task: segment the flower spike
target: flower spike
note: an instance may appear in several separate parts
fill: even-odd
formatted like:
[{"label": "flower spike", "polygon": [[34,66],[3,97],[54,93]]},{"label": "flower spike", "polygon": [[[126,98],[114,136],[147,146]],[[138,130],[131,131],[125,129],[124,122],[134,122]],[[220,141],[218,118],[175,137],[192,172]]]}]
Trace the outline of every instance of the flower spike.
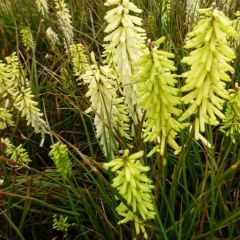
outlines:
[{"label": "flower spike", "polygon": [[176,155],[182,148],[176,143],[175,139],[178,132],[183,128],[183,124],[178,122],[174,117],[180,115],[181,111],[177,106],[181,103],[178,94],[178,90],[175,86],[177,82],[173,73],[176,69],[172,60],[169,60],[175,56],[173,54],[158,49],[159,45],[164,42],[165,38],[163,37],[152,43],[150,40],[148,44],[149,49],[146,53],[142,55],[138,64],[139,70],[133,77],[137,84],[137,94],[140,106],[146,113],[146,120],[143,127],[144,127],[143,134],[145,143],[154,141],[158,143],[159,147],[153,148],[163,156],[164,153],[166,142],[174,149]]},{"label": "flower spike", "polygon": [[205,124],[215,125],[219,125],[219,119],[224,119],[224,114],[222,113],[223,105],[229,98],[229,94],[226,88],[226,82],[230,82],[231,79],[228,73],[233,73],[234,71],[230,64],[235,57],[234,51],[228,46],[227,37],[232,36],[236,36],[236,32],[232,26],[231,21],[221,12],[215,8],[208,8],[206,9],[199,9],[198,11],[201,16],[200,20],[194,28],[193,31],[188,34],[188,38],[186,42],[185,48],[189,49],[193,48],[194,49],[189,56],[183,58],[182,62],[190,66],[190,70],[182,74],[182,77],[186,79],[184,86],[180,89],[184,95],[182,98],[182,102],[187,105],[187,109],[181,116],[180,121],[184,121],[194,115],[194,124],[195,140],[199,139],[204,141],[206,140],[201,133],[205,132]]},{"label": "flower spike", "polygon": [[105,45],[105,53],[111,56],[106,56],[106,57],[110,63],[115,65],[114,68],[118,73],[122,89],[123,95],[129,111],[130,115],[133,119],[135,124],[139,121],[136,121],[141,118],[142,114],[140,110],[137,105],[136,94],[136,85],[131,79],[132,74],[135,69],[134,66],[138,60],[142,52],[145,47],[144,43],[146,38],[146,34],[144,29],[142,27],[142,19],[131,14],[131,12],[136,13],[141,13],[142,11],[134,4],[128,0],[117,0],[115,1],[109,0],[104,4],[107,6],[117,5],[116,7],[108,11],[105,17],[108,24],[105,31],[108,35],[103,40],[109,43]]},{"label": "flower spike", "polygon": [[117,223],[121,224],[133,221],[135,225],[136,234],[138,235],[142,232],[146,240],[148,237],[145,228],[143,224],[145,221],[150,220],[155,218],[155,208],[153,202],[153,197],[151,192],[154,187],[151,180],[146,176],[146,172],[150,171],[150,167],[144,166],[140,159],[143,155],[144,152],[142,151],[129,155],[129,150],[124,150],[123,156],[119,158],[114,159],[108,163],[103,164],[106,169],[110,168],[117,176],[113,180],[112,186],[117,189],[119,193],[126,201],[128,205],[127,207],[122,201],[116,209],[116,210],[120,216],[125,217]]}]

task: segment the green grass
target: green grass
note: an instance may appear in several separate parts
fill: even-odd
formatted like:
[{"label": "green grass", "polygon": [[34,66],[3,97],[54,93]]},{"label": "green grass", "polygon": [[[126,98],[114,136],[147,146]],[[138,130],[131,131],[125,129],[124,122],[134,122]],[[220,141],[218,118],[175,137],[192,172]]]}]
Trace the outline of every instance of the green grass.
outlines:
[{"label": "green grass", "polygon": [[[114,196],[122,197],[111,186],[112,176],[102,167],[102,163],[112,158],[105,158],[94,135],[93,117],[83,112],[90,104],[85,96],[86,90],[85,86],[79,86],[74,78],[69,57],[61,46],[52,49],[44,33],[49,26],[58,31],[52,3],[50,3],[50,15],[44,22],[35,9],[34,2],[29,0],[0,0],[0,60],[15,51],[17,51],[31,84],[32,90],[51,127],[52,137],[47,137],[43,147],[39,147],[40,137],[19,118],[16,128],[0,132],[0,137],[9,136],[16,143],[22,143],[29,153],[32,161],[29,167],[18,168],[1,158],[3,154],[0,148],[0,178],[4,179],[4,183],[0,188],[0,239],[52,239],[58,235],[62,239],[63,235],[52,228],[54,214],[67,216],[69,225],[68,239],[134,239],[134,224],[117,225],[120,219],[115,210],[119,202]],[[239,172],[240,166],[239,135],[235,145],[216,128],[209,127],[206,134],[214,148],[209,150],[194,140],[192,134],[186,130],[182,132],[178,141],[184,147],[180,155],[175,157],[169,148],[164,157],[144,158],[144,163],[152,168],[149,175],[156,187],[154,191],[155,203],[157,213],[156,220],[145,224],[150,239],[178,240],[195,239],[240,239],[240,189]],[[164,35],[167,39],[164,48],[176,55],[175,61],[180,73],[185,68],[180,61],[187,53],[182,47],[189,26],[185,26],[185,1],[171,1],[167,11],[164,0],[136,0],[135,2],[143,11],[144,26],[149,38],[156,39]],[[106,11],[102,1],[75,0],[68,1],[72,16],[76,43],[80,42],[87,48],[87,55],[93,50],[100,60],[103,47],[104,29],[106,25],[103,18]],[[73,176],[65,179],[58,173],[52,161],[48,156],[49,146],[58,138],[69,147],[73,164]],[[26,52],[22,45],[19,32],[22,26],[30,26],[36,45],[35,52]],[[152,149],[150,145],[143,143],[139,134],[133,138],[133,151]],[[234,17],[233,13],[240,8],[238,1],[230,1],[229,17]],[[233,82],[239,82],[239,50],[236,49],[237,58],[235,64],[236,73]],[[210,6],[212,1],[200,1],[202,7]],[[220,10],[225,5],[218,1]],[[2,4],[10,4],[6,10]],[[140,134],[141,125],[138,130]]]}]

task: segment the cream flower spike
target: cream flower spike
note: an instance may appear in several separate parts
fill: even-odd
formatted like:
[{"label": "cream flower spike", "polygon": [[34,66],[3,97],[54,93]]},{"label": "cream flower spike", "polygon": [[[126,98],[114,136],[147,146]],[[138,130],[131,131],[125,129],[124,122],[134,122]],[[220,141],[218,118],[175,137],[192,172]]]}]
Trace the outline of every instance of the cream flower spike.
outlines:
[{"label": "cream flower spike", "polygon": [[0,98],[2,98],[2,102],[5,103],[5,108],[0,107],[0,129],[3,129],[9,126],[13,126],[12,116],[13,106],[18,110],[22,117],[26,118],[27,122],[27,125],[31,125],[36,133],[41,133],[42,139],[40,146],[43,144],[45,134],[49,132],[47,124],[43,119],[43,115],[38,108],[38,103],[33,99],[34,97],[30,88],[28,87],[29,83],[25,76],[24,70],[15,52],[9,56],[5,58],[7,64],[5,64],[0,61]]},{"label": "cream flower spike", "polygon": [[56,12],[58,20],[58,24],[61,31],[63,35],[64,39],[64,44],[66,49],[70,48],[69,47],[73,42],[73,38],[74,36],[72,22],[72,17],[70,14],[70,12],[67,5],[64,0],[54,0]]},{"label": "cream flower spike", "polygon": [[137,107],[136,90],[136,85],[131,79],[132,74],[134,70],[134,64],[138,61],[140,56],[142,52],[145,47],[145,43],[146,35],[145,31],[142,27],[142,19],[131,14],[131,12],[137,13],[141,13],[142,11],[136,7],[133,3],[128,0],[120,0],[116,1],[112,0],[108,0],[105,4],[107,6],[117,5],[116,7],[108,11],[105,18],[108,24],[105,30],[108,34],[103,40],[108,43],[105,48],[105,53],[114,53],[112,61],[119,76],[120,81],[122,88],[123,95],[131,116],[136,124],[142,115],[141,110]]},{"label": "cream flower spike", "polygon": [[57,34],[51,27],[48,27],[46,31],[46,35],[49,41],[53,48],[56,47],[54,46],[60,42]]},{"label": "cream flower spike", "polygon": [[144,124],[143,136],[145,142],[156,142],[159,146],[154,148],[154,151],[149,155],[152,155],[156,149],[162,155],[164,154],[165,146],[167,143],[175,150],[175,154],[179,153],[182,147],[178,146],[175,140],[178,132],[185,126],[174,118],[180,115],[182,111],[177,107],[181,103],[178,95],[179,91],[175,86],[177,82],[173,73],[172,72],[176,70],[173,61],[169,59],[175,56],[172,54],[158,49],[161,43],[166,39],[163,37],[154,42],[148,41],[149,50],[143,55],[138,63],[139,71],[132,77],[137,83],[137,94],[140,107],[146,112],[146,120]]},{"label": "cream flower spike", "polygon": [[232,36],[236,36],[236,32],[232,26],[232,22],[221,12],[214,8],[209,8],[205,9],[199,9],[198,11],[201,16],[200,20],[194,28],[193,31],[188,34],[188,38],[186,42],[185,48],[189,49],[193,48],[194,50],[190,54],[190,56],[183,58],[182,62],[190,66],[190,70],[182,74],[182,78],[186,78],[185,83],[181,90],[186,95],[182,97],[182,102],[187,105],[187,108],[179,120],[183,121],[194,115],[194,125],[195,138],[196,140],[200,139],[205,144],[206,140],[201,133],[205,133],[205,124],[215,125],[219,125],[219,119],[224,119],[224,114],[222,113],[223,105],[228,98],[229,100],[229,94],[226,88],[226,82],[230,82],[231,79],[228,73],[233,73],[234,69],[230,65],[231,62],[235,57],[234,51],[228,46],[227,37]]},{"label": "cream flower spike", "polygon": [[94,124],[96,128],[96,137],[100,139],[100,143],[103,147],[103,151],[106,155],[107,151],[107,148],[112,148],[110,149],[117,150],[114,146],[109,143],[113,143],[113,140],[111,136],[116,129],[124,137],[128,137],[127,130],[129,129],[128,122],[129,120],[121,98],[117,98],[116,77],[117,79],[115,72],[108,65],[100,66],[96,61],[94,53],[92,51],[91,58],[93,64],[88,66],[86,70],[85,74],[82,75],[83,82],[88,85],[88,91],[85,95],[90,98],[91,106],[86,111],[87,113],[91,112],[95,112]]},{"label": "cream flower spike", "polygon": [[14,84],[13,80],[12,82],[10,76],[10,74],[12,73],[8,72],[8,68],[7,65],[0,60],[0,96],[2,97],[6,97],[8,94],[13,95],[15,93],[15,89],[13,88]]},{"label": "cream flower spike", "polygon": [[41,133],[43,142],[44,138],[44,134],[48,133],[48,128],[47,123],[42,119],[43,115],[38,108],[38,103],[34,100],[34,96],[31,90],[28,86],[29,85],[28,81],[25,77],[24,71],[22,66],[15,52],[6,58],[7,65],[6,66],[7,72],[11,81],[13,82],[12,90],[10,92],[14,101],[14,107],[20,112],[22,117],[25,117],[27,121],[27,125],[31,125],[36,133]]},{"label": "cream flower spike", "polygon": [[43,17],[47,17],[47,16],[49,12],[48,4],[47,0],[35,0],[35,2],[37,6],[38,11],[42,14]]},{"label": "cream flower spike", "polygon": [[144,153],[142,150],[129,156],[129,150],[124,150],[123,156],[112,160],[108,163],[104,163],[104,168],[109,169],[117,175],[113,180],[112,186],[117,189],[119,193],[126,201],[128,205],[127,207],[122,201],[116,209],[119,215],[124,218],[117,223],[120,224],[126,223],[130,221],[134,221],[135,227],[136,235],[139,235],[141,231],[145,239],[149,238],[143,224],[148,220],[154,219],[156,214],[154,205],[153,200],[152,190],[154,187],[151,180],[147,177],[146,173],[150,170],[150,167],[144,166],[140,159],[141,159]]},{"label": "cream flower spike", "polygon": [[39,104],[32,98],[34,97],[32,93],[30,88],[26,88],[26,89],[22,87],[22,88],[17,91],[16,97],[14,103],[15,108],[20,112],[22,117],[25,117],[27,121],[27,125],[33,126],[35,133],[41,133],[43,137],[47,132],[47,125],[45,121],[42,119],[43,115],[40,111],[37,106]]},{"label": "cream flower spike", "polygon": [[12,95],[13,99],[16,95],[16,89],[18,89],[20,87],[28,85],[28,83],[26,80],[23,68],[20,62],[16,53],[17,52],[13,52],[11,55],[6,57],[5,59],[7,63],[6,66],[6,72],[10,81],[12,82],[11,85],[11,86],[8,92]]}]

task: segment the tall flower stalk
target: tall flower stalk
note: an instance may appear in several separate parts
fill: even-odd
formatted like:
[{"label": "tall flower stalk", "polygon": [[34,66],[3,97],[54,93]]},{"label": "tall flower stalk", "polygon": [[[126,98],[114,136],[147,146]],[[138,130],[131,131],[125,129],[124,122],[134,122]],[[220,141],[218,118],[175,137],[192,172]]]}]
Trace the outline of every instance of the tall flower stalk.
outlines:
[{"label": "tall flower stalk", "polygon": [[110,170],[117,175],[113,180],[112,186],[117,189],[119,193],[126,201],[128,205],[127,207],[122,201],[116,209],[119,215],[124,218],[117,223],[120,224],[126,223],[130,221],[134,222],[136,233],[138,236],[142,232],[145,239],[149,238],[143,224],[147,221],[155,218],[155,208],[153,204],[153,196],[151,192],[154,187],[151,180],[147,177],[146,173],[150,170],[150,167],[144,166],[140,159],[143,155],[143,151],[138,152],[131,155],[129,155],[129,150],[125,150],[122,157],[114,159],[108,163],[104,163],[104,167]]},{"label": "tall flower stalk", "polygon": [[127,133],[129,126],[128,124],[129,120],[126,110],[123,103],[123,99],[117,97],[117,91],[116,84],[117,84],[115,72],[107,65],[102,66],[97,63],[94,53],[91,53],[92,64],[87,67],[86,72],[82,76],[83,82],[88,85],[88,91],[85,95],[90,98],[91,105],[86,111],[87,113],[94,112],[95,116],[94,120],[94,124],[96,128],[96,137],[100,139],[100,143],[103,147],[103,150],[106,155],[107,150],[117,150],[116,146],[117,144],[113,137],[116,130],[124,137],[130,138]]},{"label": "tall flower stalk", "polygon": [[142,11],[135,5],[128,0],[107,0],[105,4],[107,6],[117,5],[116,7],[108,11],[105,18],[108,24],[105,31],[108,35],[103,40],[109,43],[106,46],[106,52],[112,54],[112,61],[119,76],[120,82],[122,87],[122,91],[125,98],[126,103],[128,107],[130,115],[133,119],[136,124],[138,119],[142,115],[140,110],[137,106],[136,89],[136,85],[131,79],[132,74],[134,70],[134,64],[138,61],[144,47],[144,43],[146,38],[145,30],[141,27],[142,25],[142,19],[131,14],[131,12],[136,13],[141,13]]},{"label": "tall flower stalk", "polygon": [[83,46],[80,42],[79,44],[74,44],[70,45],[70,51],[73,68],[74,75],[76,76],[78,81],[81,80],[82,75],[84,74],[88,65],[88,62],[87,57]]},{"label": "tall flower stalk", "polygon": [[176,154],[182,149],[175,141],[177,134],[183,128],[183,124],[178,122],[175,117],[180,115],[182,111],[177,107],[180,103],[179,92],[175,86],[177,82],[175,76],[172,72],[176,70],[174,63],[171,59],[175,56],[173,54],[158,49],[160,45],[166,39],[163,37],[154,42],[149,41],[148,46],[148,51],[142,55],[138,64],[139,71],[133,77],[137,84],[137,94],[140,106],[146,113],[146,120],[144,123],[143,137],[145,142],[157,142],[158,146],[153,150],[158,150],[162,156],[164,153],[166,142],[174,149]]},{"label": "tall flower stalk", "polygon": [[227,38],[230,36],[234,36],[237,34],[232,25],[231,21],[221,12],[213,7],[205,9],[199,9],[200,19],[193,31],[188,34],[188,38],[185,47],[187,49],[194,49],[190,54],[190,56],[183,58],[182,62],[190,66],[190,70],[182,74],[182,78],[186,78],[185,83],[181,90],[184,95],[182,98],[183,103],[187,105],[186,111],[183,114],[179,120],[184,121],[194,115],[194,132],[196,141],[201,138],[202,142],[210,146],[201,133],[204,133],[206,124],[214,125],[218,125],[220,120],[224,120],[223,105],[229,98],[229,94],[226,88],[226,82],[230,82],[231,79],[228,73],[233,73],[234,71],[230,64],[235,57],[234,51],[228,46]]},{"label": "tall flower stalk", "polygon": [[58,25],[63,35],[65,48],[68,49],[69,47],[73,42],[74,33],[73,32],[72,19],[68,6],[65,2],[64,0],[54,0],[57,18],[58,20]]},{"label": "tall flower stalk", "polygon": [[23,68],[15,52],[11,55],[6,58],[6,64],[1,62],[0,63],[0,97],[3,98],[3,102],[5,102],[5,107],[1,108],[0,115],[0,122],[1,128],[5,128],[13,125],[12,117],[11,117],[13,109],[12,107],[15,107],[21,115],[22,117],[26,118],[27,124],[33,127],[35,133],[41,133],[43,142],[44,138],[44,134],[48,133],[48,129],[47,124],[43,118],[43,114],[38,107],[38,103],[34,99],[31,89],[28,87],[29,83],[25,76]]}]

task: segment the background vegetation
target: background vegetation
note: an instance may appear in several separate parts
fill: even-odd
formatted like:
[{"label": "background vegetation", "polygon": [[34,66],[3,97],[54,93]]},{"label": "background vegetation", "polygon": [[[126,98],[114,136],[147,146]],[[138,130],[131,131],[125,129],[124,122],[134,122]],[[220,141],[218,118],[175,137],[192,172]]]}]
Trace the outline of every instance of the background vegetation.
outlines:
[{"label": "background vegetation", "polygon": [[[70,58],[61,45],[57,45],[53,49],[45,34],[49,25],[61,36],[58,26],[53,3],[49,1],[49,16],[43,20],[41,14],[36,11],[35,2],[30,0],[0,0],[0,60],[16,51],[21,61],[29,81],[34,83],[32,90],[52,131],[52,137],[47,137],[43,146],[39,146],[41,138],[19,118],[17,126],[0,132],[0,137],[9,136],[17,146],[20,142],[27,150],[32,160],[28,167],[19,168],[1,158],[3,150],[0,149],[0,178],[4,181],[0,188],[0,239],[62,239],[64,236],[69,239],[130,239],[134,237],[134,232],[131,224],[117,225],[120,219],[115,210],[119,202],[113,197],[116,192],[111,186],[111,178],[102,167],[102,162],[109,161],[103,154],[94,133],[93,116],[83,113],[90,104],[85,96],[86,91],[85,86],[78,85],[74,76]],[[211,140],[215,148],[211,150],[206,149],[192,138],[188,131],[182,132],[180,141],[184,147],[182,153],[177,157],[169,150],[165,163],[161,158],[145,159],[145,163],[152,168],[149,175],[156,187],[154,193],[157,212],[156,220],[145,225],[150,239],[240,239],[240,193],[239,168],[240,162],[239,135],[235,145],[217,129],[209,126],[206,137]],[[194,12],[190,15],[190,22],[186,20],[187,13],[186,0],[135,0],[136,5],[143,10],[143,22],[149,38],[156,39],[166,35],[165,50],[175,53],[175,63],[180,73],[185,68],[180,61],[187,53],[183,48],[186,33],[192,29],[196,16]],[[74,29],[74,42],[84,44],[88,57],[93,50],[100,61],[106,24],[104,17],[106,10],[103,0],[72,0],[68,2]],[[58,138],[69,147],[73,166],[73,175],[68,178],[62,178],[48,154],[51,145]],[[237,17],[233,14],[240,10],[240,1],[219,1],[215,4],[232,19]],[[35,45],[35,50],[26,51],[21,41],[20,29],[25,26],[30,27]],[[234,63],[235,71],[232,86],[239,81],[239,45],[235,47],[237,57]],[[144,145],[139,136],[134,136],[134,151],[151,148]],[[54,216],[58,220],[62,214],[61,222],[68,231],[58,231],[53,228]],[[211,6],[212,0],[203,0],[198,2],[200,7]]]}]

